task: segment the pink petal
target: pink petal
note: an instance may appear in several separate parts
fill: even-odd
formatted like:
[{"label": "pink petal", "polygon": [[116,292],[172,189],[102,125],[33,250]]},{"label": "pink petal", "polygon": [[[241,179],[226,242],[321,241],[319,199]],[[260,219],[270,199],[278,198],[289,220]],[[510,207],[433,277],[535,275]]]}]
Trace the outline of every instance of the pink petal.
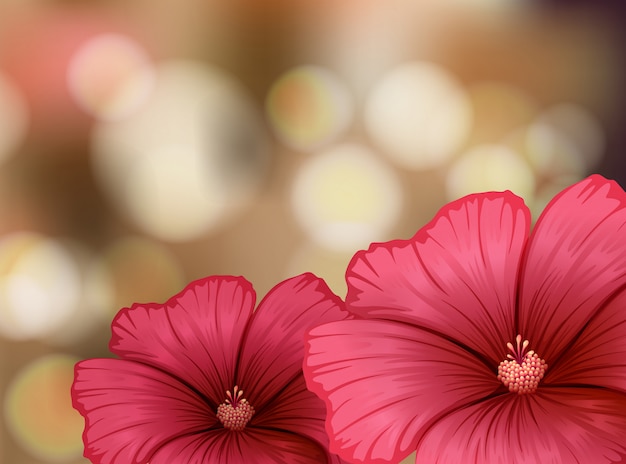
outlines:
[{"label": "pink petal", "polygon": [[610,388],[626,392],[626,290],[622,292],[609,302],[590,320],[572,346],[568,347],[553,369],[549,369],[544,382],[548,384],[559,384],[590,385]]},{"label": "pink petal", "polygon": [[370,463],[398,462],[414,450],[424,428],[450,410],[468,404],[494,392],[501,385],[493,372],[477,358],[458,345],[433,333],[402,323],[378,320],[347,320],[322,325],[311,330],[307,338],[305,361],[303,369],[308,387],[327,403],[328,417],[326,426],[331,442],[330,450],[348,461]]},{"label": "pink petal", "polygon": [[442,208],[432,221],[416,233],[412,239],[372,245],[369,250],[357,253],[348,267],[347,274],[348,290],[346,305],[350,311],[367,318],[380,318],[407,322],[442,334],[480,353],[497,365],[506,353],[506,344],[514,335],[514,312],[520,258],[529,233],[530,213],[523,200],[509,192],[471,195],[449,204]]},{"label": "pink petal", "polygon": [[626,428],[626,395],[600,389],[572,388],[543,388],[530,395],[505,394],[455,411],[436,423],[422,439],[417,449],[416,462],[447,464],[470,462],[474,464],[490,464],[494,463],[523,464],[550,463],[555,464],[608,464],[622,462],[626,457],[626,442],[624,432]]},{"label": "pink petal", "polygon": [[207,434],[181,437],[158,450],[151,460],[149,464],[206,464],[211,463],[222,464],[275,464],[279,463],[300,464],[318,464],[327,462],[326,453],[315,443],[299,436],[281,431],[248,429],[242,432],[213,431]]},{"label": "pink petal", "polygon": [[78,363],[75,370],[75,378],[72,389],[73,406],[85,417],[86,423],[83,437],[85,445],[85,456],[95,464],[125,463],[130,464],[146,463],[155,450],[179,436],[207,430],[218,425],[215,413],[198,394],[176,379],[161,371],[136,362],[116,359],[93,359]]},{"label": "pink petal", "polygon": [[530,347],[551,365],[602,306],[604,302],[626,284],[626,193],[613,181],[609,181],[598,175],[594,175],[561,192],[547,207],[538,220],[530,240],[523,270],[520,290],[519,323],[521,336],[530,340]]},{"label": "pink petal", "polygon": [[313,393],[307,389],[303,375],[301,373],[287,385],[269,405],[253,417],[250,424],[255,428],[278,429],[294,433],[303,436],[319,443],[324,449],[328,449],[329,441],[325,428],[326,408],[324,402]]},{"label": "pink petal", "polygon": [[124,359],[139,361],[161,369],[177,377],[200,391],[214,407],[224,401],[226,390],[233,389],[234,373],[242,337],[253,310],[255,301],[255,293],[250,283],[243,278],[214,276],[193,282],[163,305],[135,305],[121,310],[113,322],[110,349]]},{"label": "pink petal", "polygon": [[343,302],[329,290],[324,281],[311,274],[303,274],[280,283],[271,290],[259,305],[253,317],[243,345],[237,378],[239,387],[244,390],[245,396],[255,409],[260,409],[278,395],[289,382],[301,373],[304,350],[304,334],[307,329],[324,322],[343,319],[349,315],[343,308]]}]

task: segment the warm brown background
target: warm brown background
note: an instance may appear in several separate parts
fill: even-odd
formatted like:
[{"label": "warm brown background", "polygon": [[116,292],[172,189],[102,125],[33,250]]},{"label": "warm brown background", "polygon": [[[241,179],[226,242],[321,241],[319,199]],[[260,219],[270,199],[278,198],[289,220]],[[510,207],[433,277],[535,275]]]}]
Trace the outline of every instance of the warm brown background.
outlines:
[{"label": "warm brown background", "polygon": [[[626,122],[624,25],[615,2],[527,2],[523,0],[263,1],[160,0],[90,1],[0,0],[0,392],[3,403],[0,425],[0,462],[8,464],[82,463],[82,420],[71,408],[68,392],[75,360],[108,355],[109,322],[117,310],[134,302],[163,301],[192,279],[211,274],[243,275],[253,282],[260,298],[280,279],[309,270],[325,278],[339,295],[345,296],[343,272],[352,254],[372,241],[408,238],[446,202],[469,191],[511,188],[524,197],[535,215],[554,192],[594,171],[626,184]],[[436,71],[430,82],[413,80],[386,95],[378,83],[405,63]],[[134,87],[122,87],[138,70],[144,78]],[[430,166],[423,167],[424,153],[436,154]],[[109,33],[109,41],[88,42]],[[88,43],[101,45],[89,55]],[[413,103],[400,111],[404,98]],[[393,153],[404,152],[404,163]]]}]

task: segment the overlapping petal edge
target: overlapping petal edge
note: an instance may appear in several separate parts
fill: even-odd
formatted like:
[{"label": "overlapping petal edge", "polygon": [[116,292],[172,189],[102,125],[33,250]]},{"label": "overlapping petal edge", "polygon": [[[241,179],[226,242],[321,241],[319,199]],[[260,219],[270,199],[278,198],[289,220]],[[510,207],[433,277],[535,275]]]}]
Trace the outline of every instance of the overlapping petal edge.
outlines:
[{"label": "overlapping petal edge", "polygon": [[[616,182],[594,175],[562,191],[547,206],[530,234],[530,212],[521,199],[509,192],[474,194],[450,203],[411,239],[378,244],[356,254],[346,272],[348,287],[346,306],[356,319],[326,323],[311,330],[307,335],[304,369],[307,386],[326,402],[328,413],[326,425],[332,451],[353,463],[395,463],[417,449],[417,462],[456,463],[460,462],[525,464],[531,462],[610,464],[626,460],[626,235],[626,194]],[[499,363],[507,357],[506,342],[513,342],[518,333],[530,341],[530,347],[548,362],[548,370],[535,393],[524,395],[510,392],[496,377]]]},{"label": "overlapping petal edge", "polygon": [[[251,284],[242,277],[215,276],[193,282],[164,304],[133,305],[120,311],[112,324],[111,350],[119,359],[88,359],[77,364],[71,393],[74,407],[85,417],[85,456],[95,464],[162,464],[220,462],[228,464],[258,463],[341,464],[343,460],[327,452],[328,440],[324,428],[325,408],[323,402],[306,389],[301,370],[304,331],[319,322],[341,320],[347,316],[342,301],[331,292],[323,281],[311,274],[303,274],[276,285],[254,310],[256,296]],[[226,430],[216,417],[216,410],[235,385],[239,385],[256,411],[244,431]]]}]

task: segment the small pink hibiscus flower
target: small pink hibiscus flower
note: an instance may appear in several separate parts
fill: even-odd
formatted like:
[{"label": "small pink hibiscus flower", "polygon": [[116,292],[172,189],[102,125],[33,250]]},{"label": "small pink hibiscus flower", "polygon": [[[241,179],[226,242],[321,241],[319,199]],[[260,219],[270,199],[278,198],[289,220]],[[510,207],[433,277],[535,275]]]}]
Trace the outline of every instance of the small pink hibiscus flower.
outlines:
[{"label": "small pink hibiscus flower", "polygon": [[188,464],[213,463],[236,464],[252,463],[337,464],[343,461],[327,451],[328,439],[324,428],[325,404],[306,388],[302,372],[304,331],[317,323],[340,320],[347,316],[340,299],[331,292],[323,281],[308,273],[282,282],[273,288],[254,311],[256,296],[251,284],[241,277],[216,276],[195,281],[164,304],[135,305],[121,310],[113,321],[110,348],[120,359],[88,359],[77,364],[72,389],[73,406],[87,419],[84,434],[85,456],[96,464]]},{"label": "small pink hibiscus flower", "polygon": [[411,239],[378,244],[356,254],[346,272],[348,287],[346,306],[356,319],[325,323],[311,330],[306,339],[304,371],[307,385],[327,403],[327,430],[331,439],[330,450],[355,463],[396,463],[416,449],[416,463],[601,464],[626,462],[626,194],[616,183],[594,175],[561,192],[549,203],[530,234],[530,212],[521,199],[509,192],[470,195],[447,205]]}]

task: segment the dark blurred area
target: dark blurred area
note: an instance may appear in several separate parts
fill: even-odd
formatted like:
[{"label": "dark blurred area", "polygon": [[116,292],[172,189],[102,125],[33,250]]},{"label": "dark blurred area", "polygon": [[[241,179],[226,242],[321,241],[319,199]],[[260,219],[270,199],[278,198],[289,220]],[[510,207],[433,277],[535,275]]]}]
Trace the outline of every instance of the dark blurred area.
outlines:
[{"label": "dark blurred area", "polygon": [[82,463],[82,419],[71,407],[69,392],[75,361],[89,357],[107,357],[111,319],[119,309],[135,302],[163,302],[191,280],[213,274],[243,275],[254,283],[259,299],[281,279],[309,270],[324,278],[338,295],[345,296],[344,270],[353,254],[373,242],[410,237],[447,202],[472,192],[509,189],[524,198],[535,219],[550,199],[563,188],[595,172],[626,185],[626,10],[621,1],[563,0],[542,1],[500,0],[285,1],[145,0],[111,1],[0,0],[0,389],[3,405],[0,427],[0,462],[10,464]]}]

